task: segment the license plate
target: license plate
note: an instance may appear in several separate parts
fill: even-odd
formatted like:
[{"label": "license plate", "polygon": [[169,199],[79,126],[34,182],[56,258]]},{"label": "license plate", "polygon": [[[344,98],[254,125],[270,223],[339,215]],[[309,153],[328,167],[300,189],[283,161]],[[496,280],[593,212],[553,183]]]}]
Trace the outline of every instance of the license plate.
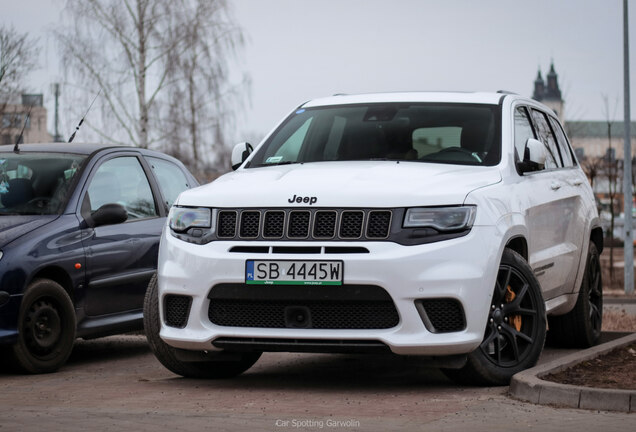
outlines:
[{"label": "license plate", "polygon": [[246,260],[246,274],[245,276],[247,284],[298,285],[342,285],[343,277],[344,265],[342,261],[292,261],[280,260],[276,261],[272,260]]}]

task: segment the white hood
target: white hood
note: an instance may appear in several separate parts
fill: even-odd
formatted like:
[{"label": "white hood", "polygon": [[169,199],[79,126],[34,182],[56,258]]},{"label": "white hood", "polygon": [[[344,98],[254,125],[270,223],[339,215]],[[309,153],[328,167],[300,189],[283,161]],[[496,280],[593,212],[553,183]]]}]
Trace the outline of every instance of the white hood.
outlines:
[{"label": "white hood", "polygon": [[[209,184],[183,192],[178,201],[178,205],[227,208],[270,207],[372,207],[381,208],[448,205],[458,205],[463,203],[467,194],[476,189],[502,181],[497,167],[482,167],[410,162],[376,161],[343,162],[325,162],[242,169],[225,175]],[[289,202],[294,197],[301,197],[301,202]]]}]

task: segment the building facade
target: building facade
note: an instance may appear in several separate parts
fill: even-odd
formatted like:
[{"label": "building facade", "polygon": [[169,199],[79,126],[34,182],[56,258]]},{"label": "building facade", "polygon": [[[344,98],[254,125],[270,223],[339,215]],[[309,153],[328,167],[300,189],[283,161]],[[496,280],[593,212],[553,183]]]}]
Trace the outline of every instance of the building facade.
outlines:
[{"label": "building facade", "polygon": [[22,132],[22,137],[19,142],[28,143],[34,143],[51,142],[52,138],[47,129],[47,111],[43,104],[43,94],[22,94],[18,100],[10,99],[0,103],[0,144],[16,144]]}]

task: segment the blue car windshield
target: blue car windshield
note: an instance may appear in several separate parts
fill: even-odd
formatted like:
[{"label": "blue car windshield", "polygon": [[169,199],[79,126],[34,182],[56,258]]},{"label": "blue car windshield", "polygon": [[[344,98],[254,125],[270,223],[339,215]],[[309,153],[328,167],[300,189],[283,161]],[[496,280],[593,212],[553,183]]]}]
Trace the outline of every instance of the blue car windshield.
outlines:
[{"label": "blue car windshield", "polygon": [[59,214],[67,200],[74,177],[79,170],[86,157],[82,155],[59,153],[0,153],[0,215],[44,215]]}]

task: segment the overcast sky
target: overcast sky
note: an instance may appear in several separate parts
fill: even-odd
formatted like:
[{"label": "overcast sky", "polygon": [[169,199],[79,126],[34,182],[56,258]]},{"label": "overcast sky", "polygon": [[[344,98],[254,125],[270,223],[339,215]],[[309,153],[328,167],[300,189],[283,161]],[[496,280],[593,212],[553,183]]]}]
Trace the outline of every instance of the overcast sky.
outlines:
[{"label": "overcast sky", "polygon": [[[247,72],[252,82],[249,101],[238,117],[236,129],[229,134],[236,140],[259,137],[271,129],[281,118],[303,101],[332,94],[403,90],[508,90],[529,96],[539,68],[545,78],[553,59],[565,101],[565,115],[568,120],[603,120],[607,117],[602,96],[607,95],[611,115],[617,120],[623,120],[623,56],[622,0],[390,0],[228,0],[246,37],[246,43],[236,67],[236,76]],[[0,22],[10,23],[39,37],[44,49],[41,61],[43,68],[31,76],[31,91],[44,93],[47,108],[54,109],[50,84],[60,79],[54,43],[45,30],[59,19],[64,2],[60,0],[0,0]],[[636,2],[630,1],[631,108],[632,119],[636,118],[634,103],[636,99]]]}]

